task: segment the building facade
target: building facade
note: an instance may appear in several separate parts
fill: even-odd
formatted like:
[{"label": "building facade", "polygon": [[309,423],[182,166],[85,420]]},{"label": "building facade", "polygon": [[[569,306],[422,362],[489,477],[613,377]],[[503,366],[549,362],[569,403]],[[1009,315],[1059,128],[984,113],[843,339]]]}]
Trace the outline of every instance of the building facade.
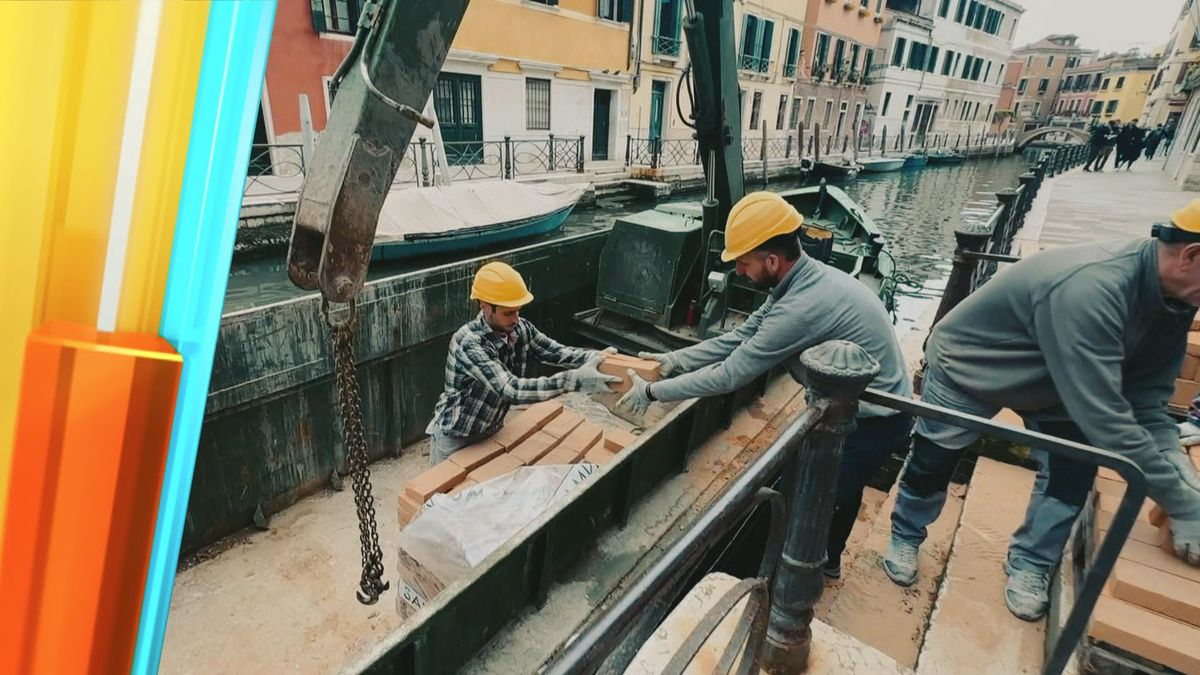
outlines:
[{"label": "building facade", "polygon": [[1114,119],[1124,122],[1141,119],[1149,91],[1159,63],[1158,57],[1145,57],[1134,52],[1105,59],[1105,70],[1091,75],[1091,83],[1094,87],[1098,79],[1099,85],[1087,109],[1087,115],[1093,120],[1104,123]]},{"label": "building facade", "polygon": [[1052,117],[1052,122],[1077,123],[1083,124],[1099,119],[1093,117],[1092,109],[1101,93],[1101,87],[1106,73],[1113,59],[1111,55],[1102,59],[1065,69]]},{"label": "building facade", "polygon": [[1043,39],[1015,50],[1013,55],[1023,60],[1022,73],[1017,83],[1013,104],[1013,117],[1020,128],[1027,129],[1045,125],[1053,114],[1060,85],[1063,81],[1065,71],[1093,61],[1097,54],[1095,50],[1088,50],[1076,44],[1078,39],[1076,35],[1049,35]]},{"label": "building facade", "polygon": [[[1193,67],[1182,79],[1176,90],[1186,99],[1167,155],[1165,170],[1184,190],[1200,190],[1200,162],[1197,157],[1200,153],[1200,73]],[[1183,12],[1193,27],[1193,33],[1184,39],[1200,39],[1200,3],[1195,0],[1186,0]]]},{"label": "building facade", "polygon": [[1163,50],[1162,57],[1154,77],[1141,120],[1142,124],[1153,127],[1159,124],[1178,124],[1188,98],[1181,88],[1186,78],[1200,66],[1200,41],[1197,37],[1197,26],[1190,9],[1191,3],[1185,1],[1179,17]]},{"label": "building facade", "polygon": [[[622,153],[630,100],[630,25],[634,8],[628,0],[474,0],[462,20],[432,97],[443,137],[448,145],[503,139],[547,138],[549,134],[584,138],[584,155],[595,160],[616,159]],[[359,0],[315,0],[279,2],[266,71],[258,141],[275,144],[301,142],[300,94],[306,95],[314,131],[323,130],[330,109],[329,80],[349,50],[361,7]],[[430,134],[419,126],[416,139]]]},{"label": "building facade", "polygon": [[1023,11],[1018,5],[1001,0],[978,2],[971,0],[888,0],[889,13],[884,23],[879,50],[879,65],[870,77],[870,99],[878,113],[875,123],[877,130],[887,129],[891,137],[903,129],[907,134],[919,137],[927,133],[965,133],[982,131],[990,126],[998,107],[1007,64],[1012,51],[1012,39]]},{"label": "building facade", "polygon": [[828,136],[845,141],[854,138],[871,125],[870,119],[876,114],[867,97],[867,75],[877,67],[877,45],[887,13],[884,0],[807,0],[804,27],[801,42],[802,60],[794,91],[798,120],[808,130],[819,125],[823,138]]}]

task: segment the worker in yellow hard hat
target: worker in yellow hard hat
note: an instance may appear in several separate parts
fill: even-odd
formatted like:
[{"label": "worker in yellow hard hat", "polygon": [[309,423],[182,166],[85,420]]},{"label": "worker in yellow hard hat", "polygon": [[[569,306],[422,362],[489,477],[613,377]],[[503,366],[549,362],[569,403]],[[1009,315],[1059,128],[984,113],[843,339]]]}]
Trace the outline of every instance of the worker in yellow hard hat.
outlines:
[{"label": "worker in yellow hard hat", "polygon": [[[445,373],[445,386],[426,431],[430,435],[431,463],[437,464],[459,449],[490,436],[500,429],[511,405],[533,403],[549,399],[569,391],[610,392],[609,385],[621,379],[600,373],[598,367],[604,352],[564,346],[542,333],[529,321],[520,317],[521,310],[534,300],[520,274],[504,262],[490,262],[481,267],[474,277],[469,298],[478,302],[481,311],[477,317],[460,328],[451,338]],[[534,361],[570,369],[545,377],[526,377]]]},{"label": "worker in yellow hard hat", "polygon": [[[1200,567],[1200,478],[1180,446],[1180,430],[1166,410],[1187,352],[1188,332],[1200,302],[1200,199],[1174,212],[1170,222],[1154,226],[1152,236],[1065,246],[1034,254],[1004,269],[948,312],[932,330],[926,346],[922,401],[988,420],[1004,409],[1018,411],[1028,429],[1118,454],[1138,466],[1147,481],[1148,494],[1169,516],[1174,552],[1186,562]],[[1076,520],[1091,497],[1097,464],[1035,446],[1030,454],[1040,466],[1021,526],[1013,533],[1004,565],[1007,580],[1003,598],[1010,612],[1023,620],[1039,620],[1048,611],[1050,584]],[[900,480],[891,521],[891,542],[882,562],[886,574],[900,586],[917,581],[919,548],[943,507],[952,474],[965,449],[979,437],[978,432],[923,416],[916,424],[913,447]]]},{"label": "worker in yellow hard hat", "polygon": [[[805,219],[792,205],[775,192],[758,192],[747,195],[732,207],[727,223],[722,261],[735,263],[735,270],[759,289],[769,290],[768,300],[739,326],[725,334],[687,348],[664,354],[642,353],[638,356],[660,362],[663,380],[649,384],[630,371],[635,384],[616,406],[625,417],[640,416],[653,401],[671,401],[721,394],[741,388],[776,365],[784,365],[798,380],[803,371],[798,358],[805,349],[830,340],[849,340],[865,348],[881,365],[881,371],[871,386],[900,396],[911,396],[911,386],[890,317],[879,298],[863,284],[841,271],[804,254],[799,235]],[[840,559],[860,507],[865,484],[891,452],[905,449],[911,426],[910,416],[865,403],[860,406],[857,430],[846,439],[823,571],[829,577],[841,576]],[[829,232],[814,232],[815,239]]]}]

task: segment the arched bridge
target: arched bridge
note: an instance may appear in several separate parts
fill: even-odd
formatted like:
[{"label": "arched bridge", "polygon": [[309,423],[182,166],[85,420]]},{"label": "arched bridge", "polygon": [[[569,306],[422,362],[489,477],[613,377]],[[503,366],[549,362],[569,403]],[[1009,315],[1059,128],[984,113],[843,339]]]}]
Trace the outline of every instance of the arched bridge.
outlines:
[{"label": "arched bridge", "polygon": [[1086,130],[1077,128],[1057,126],[1045,126],[1022,133],[1017,139],[1017,150],[1025,148],[1031,142],[1037,140],[1053,140],[1069,142],[1088,143],[1089,135]]}]

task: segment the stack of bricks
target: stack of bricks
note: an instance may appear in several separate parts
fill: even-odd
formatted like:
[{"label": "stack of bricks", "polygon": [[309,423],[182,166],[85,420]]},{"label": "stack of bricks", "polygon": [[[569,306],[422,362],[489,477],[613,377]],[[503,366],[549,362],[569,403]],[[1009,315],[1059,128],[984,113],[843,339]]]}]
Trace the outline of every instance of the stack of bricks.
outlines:
[{"label": "stack of bricks", "polygon": [[[1170,668],[1186,673],[1200,673],[1200,576],[1200,568],[1192,567],[1174,555],[1167,518],[1158,507],[1147,501],[1141,510],[1094,612],[1091,636]],[[1108,530],[1125,487],[1123,479],[1113,471],[1101,467],[1096,483],[1096,543]],[[1200,445],[1189,450],[1193,465],[1200,471]]]},{"label": "stack of bricks", "polygon": [[1170,400],[1170,407],[1178,412],[1185,410],[1189,407],[1192,401],[1200,392],[1200,320],[1195,320],[1192,324],[1187,340],[1187,351],[1183,364],[1176,380],[1174,392]]},{"label": "stack of bricks", "polygon": [[600,465],[608,464],[616,454],[636,440],[634,434],[621,430],[605,430],[555,401],[546,401],[531,406],[506,423],[502,429],[490,438],[464,448],[410,481],[401,492],[398,501],[398,517],[401,527],[407,525],[420,511],[427,500],[434,494],[454,494],[490,479],[506,474],[523,466],[571,464],[585,462]]},{"label": "stack of bricks", "polygon": [[611,390],[618,393],[625,393],[630,389],[632,383],[627,371],[632,370],[645,380],[649,382],[657,381],[660,376],[661,364],[656,361],[639,358],[621,354],[612,354],[607,356],[598,369],[604,374],[616,376],[621,378],[621,382],[610,385]]}]

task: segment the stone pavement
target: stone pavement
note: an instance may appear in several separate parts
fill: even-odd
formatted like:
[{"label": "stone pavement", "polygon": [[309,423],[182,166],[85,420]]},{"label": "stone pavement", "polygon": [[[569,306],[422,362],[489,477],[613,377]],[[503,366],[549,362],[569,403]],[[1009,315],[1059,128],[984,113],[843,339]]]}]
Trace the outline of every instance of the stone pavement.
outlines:
[{"label": "stone pavement", "polygon": [[1055,246],[1131,237],[1148,236],[1152,223],[1168,220],[1172,211],[1199,197],[1200,193],[1181,191],[1162,170],[1163,160],[1145,161],[1135,162],[1132,171],[1113,171],[1110,161],[1107,169],[1100,173],[1089,173],[1077,168],[1045,182],[1021,232],[1017,236],[1021,256]]}]

